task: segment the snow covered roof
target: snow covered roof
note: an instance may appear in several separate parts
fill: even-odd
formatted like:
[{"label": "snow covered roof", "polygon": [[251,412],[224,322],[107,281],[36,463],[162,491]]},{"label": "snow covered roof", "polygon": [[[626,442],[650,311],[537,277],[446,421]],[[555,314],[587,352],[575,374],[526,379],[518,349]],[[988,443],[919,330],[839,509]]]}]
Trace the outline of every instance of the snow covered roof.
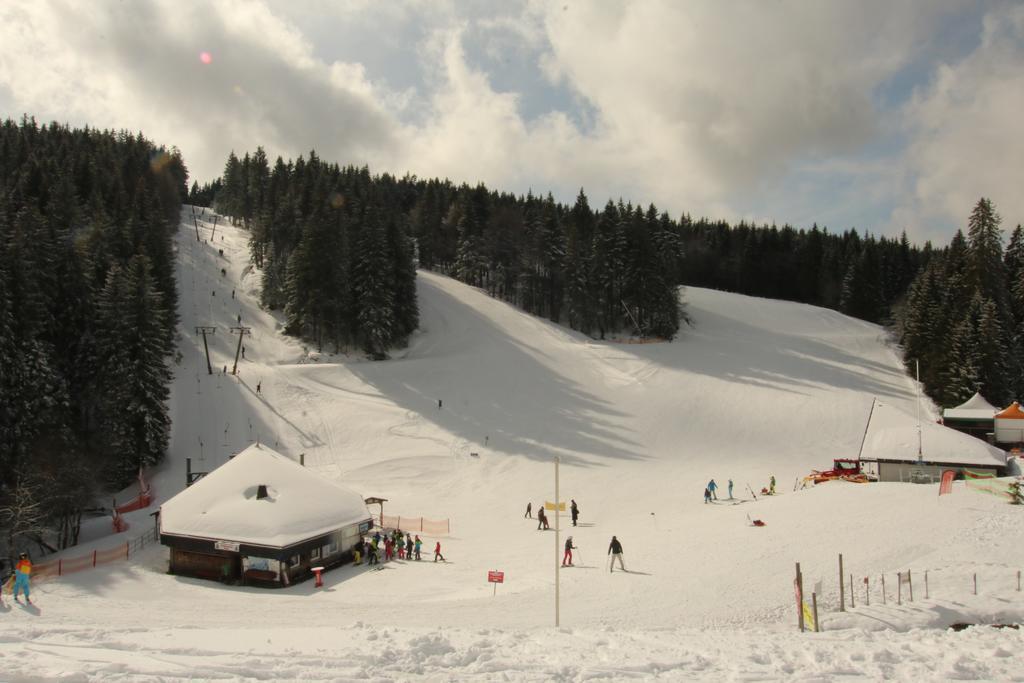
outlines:
[{"label": "snow covered roof", "polygon": [[[865,437],[861,458],[869,460],[916,461],[918,454],[918,422],[916,417],[881,402],[876,402]],[[967,434],[930,422],[921,422],[921,455],[925,462],[998,467],[1006,467],[1006,452]]]},{"label": "snow covered roof", "polygon": [[1024,419],[1024,412],[1017,401],[1015,401],[1008,407],[994,415],[996,419]]},{"label": "snow covered roof", "polygon": [[953,408],[948,408],[943,411],[943,418],[946,420],[992,420],[998,409],[992,405],[979,393],[975,393],[970,399],[960,405]]},{"label": "snow covered roof", "polygon": [[[160,524],[162,533],[280,547],[284,547],[372,518],[361,495],[322,477],[264,445],[255,444],[249,447],[162,505]],[[267,486],[267,497],[258,499],[259,485]]]}]

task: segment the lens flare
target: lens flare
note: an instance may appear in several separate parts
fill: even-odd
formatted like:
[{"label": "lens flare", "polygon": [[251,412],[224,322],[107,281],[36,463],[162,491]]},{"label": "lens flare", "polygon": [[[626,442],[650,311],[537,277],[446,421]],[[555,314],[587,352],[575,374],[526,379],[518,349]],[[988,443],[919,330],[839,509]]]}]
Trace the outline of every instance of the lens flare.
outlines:
[{"label": "lens flare", "polygon": [[202,63],[208,65],[212,63],[212,56],[208,51],[204,51],[200,53],[199,58]]}]

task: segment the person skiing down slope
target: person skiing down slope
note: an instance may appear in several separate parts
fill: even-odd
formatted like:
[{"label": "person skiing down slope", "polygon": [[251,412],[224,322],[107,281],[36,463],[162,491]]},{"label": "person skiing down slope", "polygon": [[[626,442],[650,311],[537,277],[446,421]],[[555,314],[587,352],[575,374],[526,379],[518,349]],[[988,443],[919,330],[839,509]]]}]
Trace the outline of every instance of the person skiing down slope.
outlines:
[{"label": "person skiing down slope", "polygon": [[579,510],[576,502],[573,498],[571,501],[571,510],[572,524],[574,527],[577,526],[577,522],[579,514]]},{"label": "person skiing down slope", "polygon": [[28,558],[27,553],[22,552],[19,556],[19,560],[15,566],[15,581],[13,590],[14,600],[19,603],[19,591],[24,591],[27,604],[32,604],[30,597],[30,576],[32,568],[31,562]]},{"label": "person skiing down slope", "polygon": [[618,559],[622,571],[626,571],[624,566],[622,545],[614,535],[610,542],[608,554],[611,556],[610,568],[610,572],[613,572],[615,560]]},{"label": "person skiing down slope", "polygon": [[733,498],[733,487],[734,485],[732,479],[728,479],[728,495],[730,500],[734,499]]},{"label": "person skiing down slope", "polygon": [[565,543],[565,550],[562,563],[562,566],[573,566],[573,557],[572,550],[576,548],[573,544],[573,537],[569,536]]},{"label": "person skiing down slope", "polygon": [[717,489],[717,485],[713,478],[711,479],[707,487],[707,488],[716,501],[717,499],[717,495],[716,491]]}]

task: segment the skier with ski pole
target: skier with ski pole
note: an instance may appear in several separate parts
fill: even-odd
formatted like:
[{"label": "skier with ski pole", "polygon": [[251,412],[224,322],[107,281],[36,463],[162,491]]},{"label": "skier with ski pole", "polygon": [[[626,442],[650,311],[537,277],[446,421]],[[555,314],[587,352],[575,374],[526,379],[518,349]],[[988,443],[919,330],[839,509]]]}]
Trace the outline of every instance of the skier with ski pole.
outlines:
[{"label": "skier with ski pole", "polygon": [[13,590],[14,600],[20,603],[19,592],[23,590],[27,604],[32,605],[30,597],[30,576],[32,568],[32,564],[28,557],[27,553],[23,552],[19,556],[19,560],[15,567],[15,581]]},{"label": "skier with ski pole", "polygon": [[623,557],[623,552],[622,545],[613,534],[609,547],[608,555],[611,555],[610,572],[613,572],[614,564],[617,558],[618,560],[622,571],[626,571],[624,566]]}]

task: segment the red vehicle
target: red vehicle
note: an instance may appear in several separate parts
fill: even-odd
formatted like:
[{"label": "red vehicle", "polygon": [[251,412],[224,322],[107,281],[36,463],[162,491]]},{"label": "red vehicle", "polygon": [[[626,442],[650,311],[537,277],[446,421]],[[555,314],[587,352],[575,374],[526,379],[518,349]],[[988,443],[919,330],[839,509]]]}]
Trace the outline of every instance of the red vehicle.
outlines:
[{"label": "red vehicle", "polygon": [[866,483],[878,479],[863,472],[860,459],[834,459],[833,469],[825,471],[814,471],[804,478],[804,484],[815,484],[840,479],[856,483]]}]

